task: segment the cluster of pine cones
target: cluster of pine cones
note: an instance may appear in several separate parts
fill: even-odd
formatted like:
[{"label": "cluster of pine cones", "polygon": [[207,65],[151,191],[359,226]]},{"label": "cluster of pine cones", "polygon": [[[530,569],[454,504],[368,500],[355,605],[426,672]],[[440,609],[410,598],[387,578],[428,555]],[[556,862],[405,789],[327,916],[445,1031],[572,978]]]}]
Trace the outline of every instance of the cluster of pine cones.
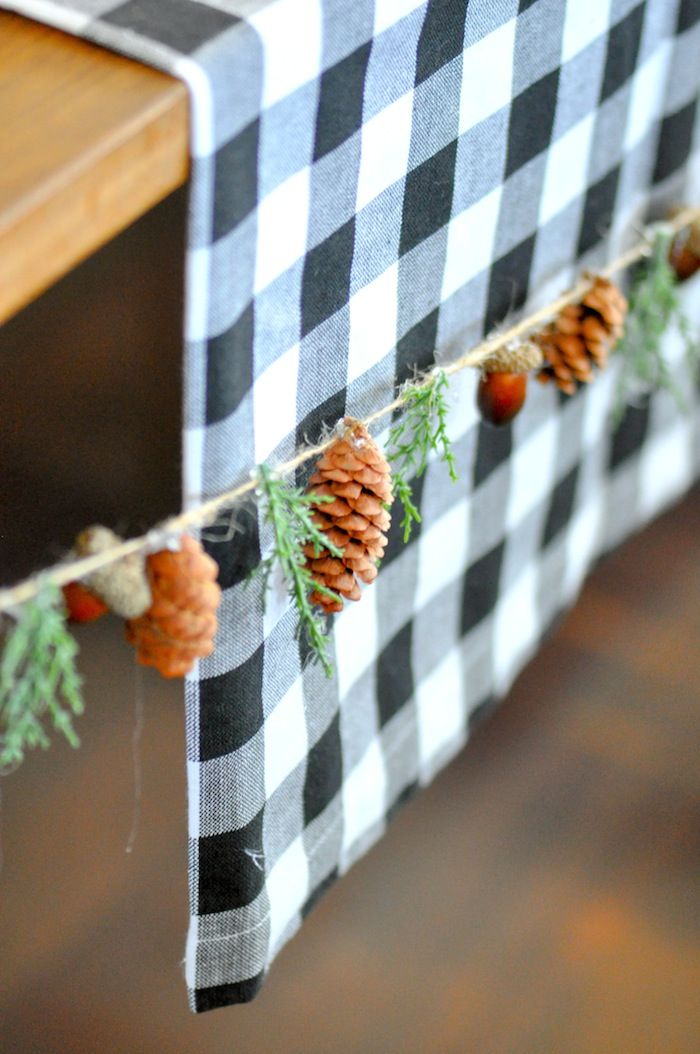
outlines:
[{"label": "cluster of pine cones", "polygon": [[[165,678],[184,677],[196,660],[213,652],[217,623],[216,613],[222,593],[217,583],[218,569],[216,562],[204,552],[200,542],[184,534],[177,550],[164,549],[145,558],[140,553],[124,557],[87,576],[83,582],[73,582],[64,588],[64,599],[70,619],[75,622],[92,621],[110,610],[125,619],[126,639],[135,647],[139,664],[154,666]],[[96,526],[83,531],[76,540],[74,551],[77,556],[96,555],[120,543],[121,539],[107,528]]]},{"label": "cluster of pine cones", "polygon": [[[309,598],[330,613],[342,611],[344,600],[360,600],[360,581],[369,584],[377,577],[377,565],[385,551],[393,497],[389,464],[363,424],[346,417],[343,432],[324,453],[309,481],[315,525],[330,543],[327,548],[307,544],[304,549],[307,569],[318,587]],[[139,662],[157,667],[164,676],[183,676],[198,658],[210,654],[217,626],[216,611],[220,598],[216,564],[193,538],[183,536],[179,551],[165,550],[129,564],[126,559],[85,582],[94,594],[126,619],[127,638],[136,648]],[[573,394],[579,384],[592,381],[594,367],[603,368],[609,353],[622,335],[628,303],[616,285],[606,278],[595,276],[580,303],[568,306],[526,346],[530,357],[518,364],[524,372],[542,360],[538,380],[555,383],[564,393]],[[79,537],[78,553],[84,556],[118,540],[103,528],[94,528]],[[505,363],[495,357],[490,369],[502,372]]]}]

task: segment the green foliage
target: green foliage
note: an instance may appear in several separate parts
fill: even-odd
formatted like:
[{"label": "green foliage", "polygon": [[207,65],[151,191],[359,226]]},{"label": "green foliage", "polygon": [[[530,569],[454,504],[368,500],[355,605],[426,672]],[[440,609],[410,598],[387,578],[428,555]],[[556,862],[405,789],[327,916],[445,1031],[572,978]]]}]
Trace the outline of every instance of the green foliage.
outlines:
[{"label": "green foliage", "polygon": [[0,662],[0,771],[11,771],[21,763],[27,750],[40,746],[45,749],[49,746],[50,738],[45,726],[47,717],[56,731],[61,733],[74,748],[80,745],[71,718],[83,712],[81,681],[75,666],[77,644],[67,628],[61,593],[54,585],[45,584],[34,599],[23,605],[16,624],[7,633]]},{"label": "green foliage", "polygon": [[700,343],[693,337],[688,321],[681,308],[676,275],[668,260],[671,236],[662,230],[656,234],[649,258],[637,269],[629,295],[629,308],[624,334],[615,351],[622,363],[614,413],[617,421],[621,418],[627,403],[657,388],[664,388],[673,394],[681,408],[687,408],[683,394],[675,381],[672,369],[664,355],[662,341],[667,328],[675,321],[685,342],[686,361],[691,372],[694,376],[700,364]]},{"label": "green foliage", "polygon": [[404,543],[409,540],[413,524],[422,521],[419,512],[412,498],[412,490],[409,480],[420,477],[425,471],[432,450],[447,464],[451,481],[458,480],[455,461],[446,427],[447,415],[446,391],[448,387],[448,379],[444,370],[436,369],[425,382],[408,386],[401,394],[405,400],[405,409],[400,419],[390,430],[388,444],[387,457],[392,467],[392,482],[395,498],[401,502],[404,513],[401,523]]},{"label": "green foliage", "polygon": [[312,517],[315,505],[334,501],[333,497],[310,494],[289,485],[274,474],[263,464],[260,468],[260,481],[259,490],[263,500],[262,512],[265,520],[272,528],[274,540],[273,553],[260,564],[259,570],[266,584],[275,562],[279,563],[298,613],[300,632],[305,633],[312,652],[321,663],[327,676],[331,677],[332,667],[328,653],[328,644],[323,617],[310,601],[309,594],[315,591],[337,600],[338,595],[312,577],[303,549],[310,544],[317,556],[323,548],[336,557],[342,557],[342,553],[314,523]]}]

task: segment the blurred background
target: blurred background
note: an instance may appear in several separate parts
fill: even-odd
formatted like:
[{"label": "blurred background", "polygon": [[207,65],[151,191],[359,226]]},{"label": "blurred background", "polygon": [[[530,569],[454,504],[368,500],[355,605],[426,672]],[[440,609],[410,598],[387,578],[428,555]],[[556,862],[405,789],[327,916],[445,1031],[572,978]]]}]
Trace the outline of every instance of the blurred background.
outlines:
[{"label": "blurred background", "polygon": [[[187,918],[184,741],[181,684],[163,682],[153,671],[136,670],[119,622],[109,618],[78,630],[86,700],[79,752],[58,741],[0,782],[0,1049],[12,1054],[183,1054],[188,1051],[294,1054],[463,1054],[698,1054],[700,1032],[700,718],[700,488],[599,566],[579,600],[497,710],[478,718],[466,750],[430,787],[403,808],[378,846],[326,895],[275,964],[257,1001],[196,1017],[188,1011],[181,967]],[[60,556],[78,529],[95,520],[135,534],[179,507],[181,272],[185,193],[176,193],[0,329],[0,582],[11,581]]]}]

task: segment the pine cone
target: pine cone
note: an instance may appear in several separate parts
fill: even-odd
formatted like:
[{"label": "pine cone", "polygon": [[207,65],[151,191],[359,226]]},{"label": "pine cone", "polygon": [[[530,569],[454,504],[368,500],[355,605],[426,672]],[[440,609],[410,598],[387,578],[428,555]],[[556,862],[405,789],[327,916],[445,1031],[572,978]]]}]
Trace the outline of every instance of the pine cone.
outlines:
[{"label": "pine cone", "polygon": [[209,655],[213,649],[213,639],[217,630],[216,610],[219,604],[221,591],[216,581],[218,569],[214,560],[204,552],[199,542],[188,536],[182,536],[180,551],[163,550],[148,557],[147,568],[153,599],[151,606],[142,617],[126,621],[126,639],[137,647],[137,659],[143,665],[155,666],[164,677],[181,677],[191,669],[196,659]]},{"label": "pine cone", "polygon": [[622,335],[628,302],[614,283],[600,276],[595,276],[590,288],[579,304],[568,305],[543,331],[532,338],[540,345],[547,364],[537,376],[542,383],[553,381],[566,394],[573,395],[579,383],[589,383],[594,377],[593,366],[604,368],[609,353]]},{"label": "pine cone", "polygon": [[385,533],[391,523],[387,507],[393,501],[389,465],[364,426],[350,418],[345,418],[346,431],[321,457],[309,482],[312,494],[332,497],[334,501],[318,503],[312,519],[342,553],[342,558],[334,557],[326,548],[316,552],[312,544],[306,546],[307,565],[316,580],[339,596],[334,600],[320,592],[312,592],[310,599],[330,612],[337,612],[343,609],[343,598],[359,601],[361,594],[357,578],[369,584],[377,577],[376,561],[383,556],[387,540]]}]

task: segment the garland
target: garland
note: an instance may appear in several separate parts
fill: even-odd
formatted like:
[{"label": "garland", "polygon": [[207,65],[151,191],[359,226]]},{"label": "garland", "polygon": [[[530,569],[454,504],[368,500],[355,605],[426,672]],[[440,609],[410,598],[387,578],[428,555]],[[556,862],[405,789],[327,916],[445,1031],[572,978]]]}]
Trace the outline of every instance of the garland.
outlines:
[{"label": "garland", "polygon": [[[145,600],[127,626],[129,640],[139,639],[139,661],[156,666],[167,676],[180,676],[196,658],[211,652],[218,594],[207,559],[193,539],[180,540],[183,530],[212,524],[223,511],[230,510],[244,497],[254,492],[273,537],[272,549],[256,571],[266,582],[278,562],[297,610],[300,631],[329,676],[332,671],[325,622],[319,609],[338,611],[345,599],[360,598],[355,576],[371,582],[383,549],[392,489],[403,510],[401,525],[404,543],[421,517],[412,496],[411,481],[423,475],[432,452],[445,463],[451,480],[458,478],[446,426],[449,377],[469,367],[482,369],[478,406],[492,410],[502,395],[492,387],[502,378],[517,377],[519,403],[524,397],[527,372],[545,359],[537,379],[554,381],[567,393],[592,377],[591,364],[602,365],[600,340],[616,343],[621,331],[617,316],[623,299],[608,278],[645,258],[633,279],[626,330],[616,349],[622,361],[615,414],[631,398],[661,385],[680,397],[661,349],[661,336],[674,320],[684,336],[688,364],[697,371],[700,348],[681,312],[675,273],[669,263],[670,240],[693,223],[700,223],[700,208],[680,212],[670,223],[656,225],[645,238],[595,276],[584,275],[570,291],[503,332],[491,336],[447,366],[430,370],[403,387],[392,401],[361,422],[347,420],[342,428],[274,469],[264,464],[245,482],[169,520],[140,537],[123,542],[112,536],[100,549],[83,549],[78,556],[0,592],[0,609],[18,621],[7,637],[0,665],[0,768],[16,767],[29,747],[49,745],[42,718],[45,714],[74,747],[77,743],[70,717],[83,709],[74,664],[77,647],[66,629],[59,588],[86,582],[103,601],[108,597],[93,584],[106,582],[135,562],[146,586]],[[326,470],[312,478],[317,485],[305,491],[284,481],[296,469],[319,457]],[[386,459],[375,449],[366,426],[400,411],[389,432]],[[163,564],[163,550],[182,545],[184,555],[168,553]],[[167,566],[167,596],[164,581],[152,569]],[[505,422],[518,410],[518,405],[499,418]],[[386,490],[381,468],[392,479]],[[603,298],[609,297],[609,320]]]}]

